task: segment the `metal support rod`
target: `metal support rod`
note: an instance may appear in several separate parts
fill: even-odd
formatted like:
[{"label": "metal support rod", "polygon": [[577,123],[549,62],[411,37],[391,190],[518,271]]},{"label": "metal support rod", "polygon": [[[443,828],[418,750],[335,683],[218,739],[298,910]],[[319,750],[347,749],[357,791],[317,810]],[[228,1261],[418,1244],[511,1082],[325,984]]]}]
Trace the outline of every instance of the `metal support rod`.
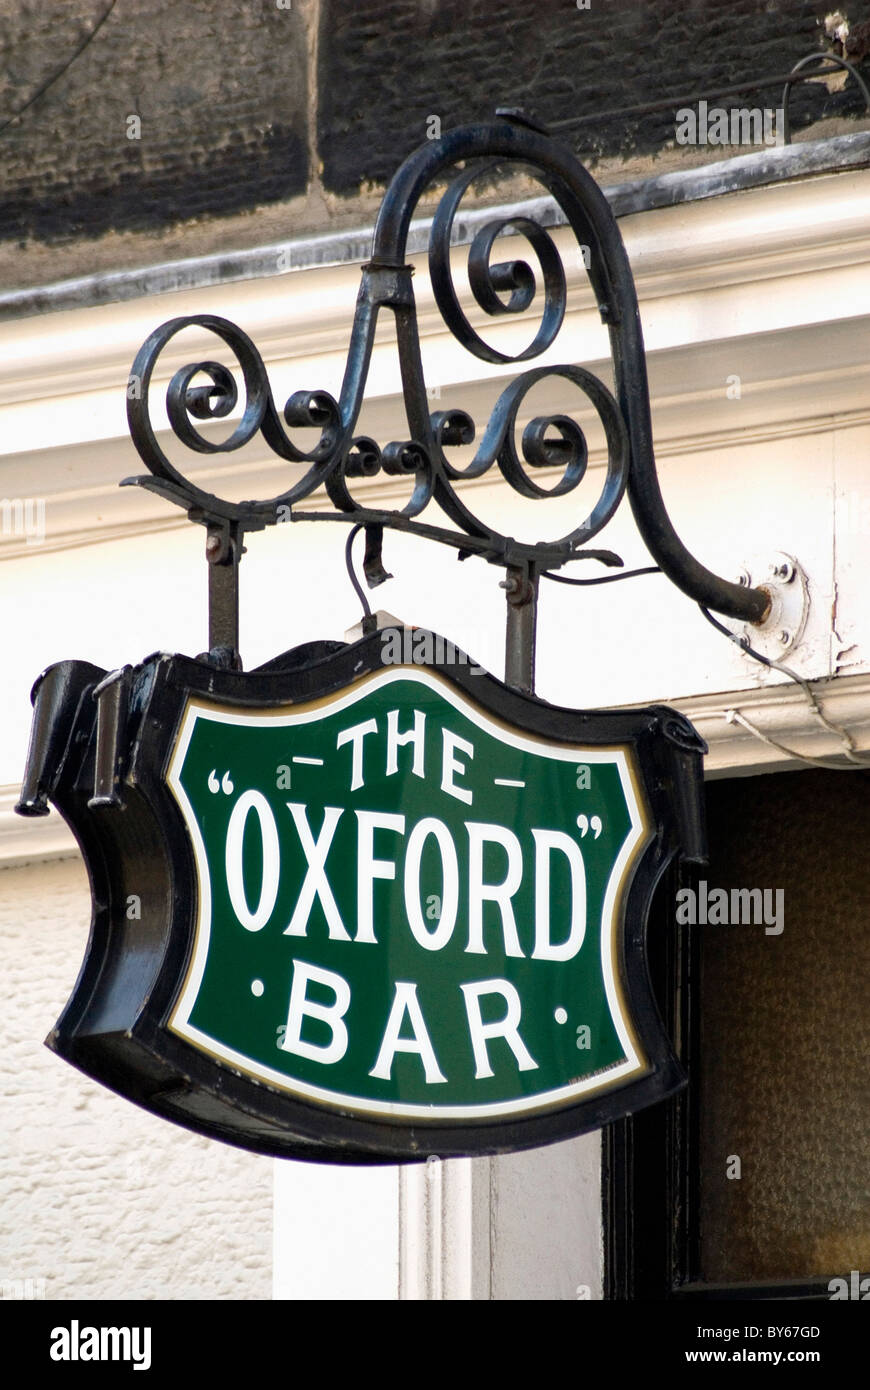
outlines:
[{"label": "metal support rod", "polygon": [[506,642],[505,653],[505,683],[525,693],[533,694],[535,686],[535,663],[538,584],[538,575],[534,567],[508,566],[505,580],[499,585],[505,589],[507,598]]},{"label": "metal support rod", "polygon": [[223,664],[236,668],[240,668],[239,649],[239,564],[242,549],[240,528],[235,524],[229,523],[225,525],[208,524],[206,552],[209,568],[209,652]]},{"label": "metal support rod", "polygon": [[130,668],[126,667],[110,673],[94,687],[92,695],[97,704],[97,722],[94,767],[94,792],[88,803],[89,808],[123,805],[119,791],[120,765],[123,755],[124,737],[128,714],[128,687],[127,676]]}]

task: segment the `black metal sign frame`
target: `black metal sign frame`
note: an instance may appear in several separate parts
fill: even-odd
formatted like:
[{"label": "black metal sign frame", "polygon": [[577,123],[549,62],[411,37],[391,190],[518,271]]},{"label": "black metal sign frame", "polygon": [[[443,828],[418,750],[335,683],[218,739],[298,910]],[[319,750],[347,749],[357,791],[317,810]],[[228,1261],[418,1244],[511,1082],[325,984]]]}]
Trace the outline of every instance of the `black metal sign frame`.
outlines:
[{"label": "black metal sign frame", "polygon": [[[549,740],[630,747],[654,829],[632,874],[620,923],[620,970],[630,1012],[649,1070],[639,1080],[564,1108],[490,1123],[414,1123],[369,1119],[298,1099],[250,1079],[192,1046],[166,1027],[191,954],[197,903],[197,879],[190,837],[165,776],[188,697],[198,695],[242,710],[291,704],[334,693],[383,666],[384,632],[352,644],[308,644],[251,673],[215,669],[200,661],[162,654],[111,676],[85,663],[69,662],[50,668],[34,691],[34,729],[23,799],[32,809],[52,800],[76,835],[91,877],[93,916],[87,952],[73,995],[47,1042],[54,1051],[102,1083],[144,1107],[195,1131],[263,1153],[333,1162],[373,1163],[498,1153],[553,1142],[600,1126],[670,1094],[684,1083],[652,997],[646,962],[645,928],[656,884],[675,855],[697,861],[704,856],[701,742],[685,718],[663,705],[629,711],[578,711],[549,706],[473,669],[461,652],[431,665],[459,691],[505,724]],[[141,916],[130,922],[124,908],[131,894],[142,895]]]}]

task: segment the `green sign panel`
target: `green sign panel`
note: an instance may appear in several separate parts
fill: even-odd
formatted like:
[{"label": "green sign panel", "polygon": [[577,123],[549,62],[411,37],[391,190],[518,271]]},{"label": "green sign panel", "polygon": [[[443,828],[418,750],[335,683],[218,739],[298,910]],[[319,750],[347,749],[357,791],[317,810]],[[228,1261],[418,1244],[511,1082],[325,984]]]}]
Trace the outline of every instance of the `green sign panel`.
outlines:
[{"label": "green sign panel", "polygon": [[514,729],[488,714],[434,671],[388,667],[330,698],[249,713],[190,698],[167,775],[194,845],[199,887],[195,942],[190,966],[169,1025],[176,1034],[242,1073],[299,1097],[355,1112],[420,1120],[473,1120],[525,1114],[586,1096],[647,1071],[621,986],[619,927],[625,889],[650,830],[628,749],[555,744]]},{"label": "green sign panel", "polygon": [[684,1083],[650,991],[645,949],[648,914],[656,887],[674,857],[703,858],[701,744],[688,722],[668,707],[590,712],[557,708],[507,687],[456,652],[419,663],[390,664],[401,630],[369,634],[354,645],[314,642],[249,673],[166,653],[109,674],[83,662],[58,663],[37,684],[27,795],[36,804],[50,797],[74,829],[88,864],[94,901],[88,949],[75,989],[48,1041],[55,1052],[138,1104],[195,1131],[263,1153],[322,1161],[372,1163],[505,1152],[568,1138],[659,1100]]}]

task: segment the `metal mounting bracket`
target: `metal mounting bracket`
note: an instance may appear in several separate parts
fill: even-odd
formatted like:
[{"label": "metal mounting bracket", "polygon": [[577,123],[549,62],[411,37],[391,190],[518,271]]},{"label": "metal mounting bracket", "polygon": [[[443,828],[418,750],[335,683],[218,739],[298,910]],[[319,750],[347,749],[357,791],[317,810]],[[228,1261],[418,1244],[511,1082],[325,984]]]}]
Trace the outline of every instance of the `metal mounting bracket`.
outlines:
[{"label": "metal mounting bracket", "polygon": [[[495,122],[462,126],[424,143],[402,163],[385,192],[362,277],[339,397],[319,388],[293,391],[282,407],[273,395],[265,365],[254,343],[240,327],[213,313],[174,317],[153,331],[138,352],[130,372],[141,388],[126,400],[131,438],[149,473],[125,482],[150,489],[208,528],[209,592],[209,663],[238,669],[238,569],[245,534],[285,521],[338,522],[366,532],[365,576],[370,588],[388,578],[380,553],[385,528],[456,548],[459,560],[474,556],[504,568],[507,602],[506,681],[515,688],[533,694],[538,578],[584,558],[614,563],[613,552],[588,548],[627,497],[640,534],[658,569],[696,602],[735,622],[760,623],[769,607],[767,592],[725,580],[704,567],[684,546],[667,513],[657,477],[644,345],[634,279],[617,223],[607,198],[568,148],[519,111],[504,109]],[[567,304],[567,278],[559,249],[547,229],[528,217],[494,218],[479,230],[469,249],[465,280],[478,307],[491,319],[531,312],[538,325],[528,346],[513,356],[480,334],[462,306],[451,250],[456,216],[475,182],[505,165],[520,167],[555,198],[576,238],[600,314],[609,329],[614,390],[584,367],[564,361],[528,367],[554,344],[563,325]],[[429,269],[432,294],[445,325],[463,348],[483,363],[516,365],[518,374],[504,386],[484,426],[458,407],[430,411],[408,252],[410,221],[428,188],[447,182],[430,223]],[[607,441],[607,467],[597,470],[601,491],[589,512],[579,506],[566,533],[537,541],[518,540],[473,512],[461,484],[497,469],[508,486],[528,501],[562,497],[580,486],[587,472],[589,449],[584,430],[570,413],[536,416],[522,427],[528,393],[546,378],[578,409],[592,406]],[[271,497],[236,501],[207,492],[164,453],[163,398],[171,433],[196,454],[227,454],[242,448],[258,435],[281,460],[304,466],[293,478],[281,474],[285,490]],[[393,316],[409,437],[379,442],[357,432],[381,313]],[[165,390],[152,381],[160,355],[177,334],[192,327],[211,333],[236,360],[234,370],[209,358],[175,370]],[[381,472],[414,480],[410,498],[398,511],[364,507],[347,484]],[[527,240],[531,260],[493,261],[499,236],[508,231]],[[202,422],[228,418],[242,402],[241,416],[226,439],[200,432]],[[297,506],[324,487],[330,506],[313,508]],[[472,460],[458,463],[453,449],[476,445]],[[149,397],[153,383],[162,415],[152,422]],[[779,629],[788,631],[787,651],[797,629],[785,616]],[[316,442],[294,438],[297,430],[320,432]],[[542,470],[562,470],[557,482],[540,479]]]},{"label": "metal mounting bracket", "polygon": [[756,587],[767,593],[770,599],[770,608],[762,623],[744,625],[740,633],[757,652],[771,660],[778,660],[792,651],[800,643],[805,629],[809,611],[809,596],[807,575],[795,558],[783,552],[773,552],[761,560],[751,562],[739,575],[740,585]]}]

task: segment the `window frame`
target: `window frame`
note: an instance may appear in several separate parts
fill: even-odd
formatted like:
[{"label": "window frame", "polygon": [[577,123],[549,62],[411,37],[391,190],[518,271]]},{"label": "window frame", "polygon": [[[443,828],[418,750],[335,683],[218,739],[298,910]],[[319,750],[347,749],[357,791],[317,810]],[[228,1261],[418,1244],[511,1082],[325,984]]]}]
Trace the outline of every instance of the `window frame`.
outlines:
[{"label": "window frame", "polygon": [[673,863],[662,877],[650,914],[647,950],[652,986],[667,1030],[689,1079],[685,1088],[672,1098],[605,1127],[602,1131],[602,1206],[604,1259],[603,1298],[608,1301],[683,1300],[831,1300],[830,1283],[843,1272],[807,1279],[718,1283],[703,1281],[700,1257],[700,937],[697,928],[677,923],[672,908],[679,888],[689,886],[698,873]]}]

